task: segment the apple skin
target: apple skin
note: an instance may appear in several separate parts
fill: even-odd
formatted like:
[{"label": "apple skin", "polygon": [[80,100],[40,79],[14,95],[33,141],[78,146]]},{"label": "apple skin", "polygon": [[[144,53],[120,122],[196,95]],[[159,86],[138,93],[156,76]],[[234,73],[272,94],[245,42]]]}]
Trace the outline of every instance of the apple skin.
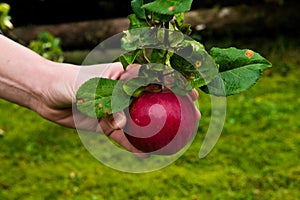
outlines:
[{"label": "apple skin", "polygon": [[128,109],[125,112],[127,119],[127,123],[124,129],[125,135],[133,146],[146,153],[161,155],[170,155],[179,151],[187,144],[191,141],[197,131],[199,118],[197,116],[197,111],[195,106],[190,97],[175,95],[171,90],[164,90],[166,91],[152,92],[144,91],[140,97],[134,98]]}]

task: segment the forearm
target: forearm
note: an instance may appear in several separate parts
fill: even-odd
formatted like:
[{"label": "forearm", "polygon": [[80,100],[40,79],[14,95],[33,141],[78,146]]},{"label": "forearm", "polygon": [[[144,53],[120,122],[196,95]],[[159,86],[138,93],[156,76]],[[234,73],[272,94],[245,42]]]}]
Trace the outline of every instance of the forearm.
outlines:
[{"label": "forearm", "polygon": [[39,102],[41,96],[42,96],[45,89],[45,85],[51,84],[50,80],[54,81],[63,71],[60,73],[56,73],[58,72],[56,64],[44,58],[27,48],[1,35],[0,36],[0,98],[2,98],[28,108],[33,109]]}]

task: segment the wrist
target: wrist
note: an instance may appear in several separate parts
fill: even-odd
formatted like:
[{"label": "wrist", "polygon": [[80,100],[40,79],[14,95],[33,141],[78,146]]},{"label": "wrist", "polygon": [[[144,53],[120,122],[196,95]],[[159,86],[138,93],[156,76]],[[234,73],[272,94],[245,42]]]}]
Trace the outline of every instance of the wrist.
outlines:
[{"label": "wrist", "polygon": [[80,67],[75,65],[64,63],[58,63],[50,61],[47,61],[43,67],[42,67],[40,75],[37,79],[40,83],[33,85],[32,91],[34,91],[34,101],[38,103],[33,105],[32,109],[39,113],[39,114],[43,115],[42,113],[49,108],[52,109],[59,109],[67,107],[70,107],[75,99],[75,93],[76,89],[75,87],[76,79],[79,73]]}]

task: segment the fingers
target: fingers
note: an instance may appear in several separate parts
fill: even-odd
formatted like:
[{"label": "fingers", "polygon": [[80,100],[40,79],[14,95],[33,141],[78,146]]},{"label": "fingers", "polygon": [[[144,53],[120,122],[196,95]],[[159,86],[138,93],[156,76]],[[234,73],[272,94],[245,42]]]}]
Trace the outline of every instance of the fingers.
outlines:
[{"label": "fingers", "polygon": [[193,100],[191,101],[195,101],[199,98],[199,94],[197,90],[196,89],[192,89],[192,91],[187,95],[189,96],[191,96],[189,97]]},{"label": "fingers", "polygon": [[129,151],[136,154],[139,157],[145,158],[149,156],[136,148],[129,142],[121,128],[125,126],[126,122],[126,118],[125,113],[121,112],[112,115],[109,117],[104,119],[100,119],[99,122],[99,127],[101,127],[101,131],[120,145]]},{"label": "fingers", "polygon": [[99,126],[98,126],[96,131],[99,132],[101,132],[108,136],[110,136],[110,134],[117,130],[119,130],[123,127],[125,126],[126,122],[126,117],[124,113],[122,112],[118,112],[120,113],[115,113],[107,118],[101,119],[98,120]]},{"label": "fingers", "polygon": [[[192,89],[192,90],[188,95],[191,99],[191,100],[195,102],[196,101],[198,100],[199,96],[199,94],[197,90],[196,89]],[[202,118],[201,117],[201,113],[196,105],[197,105],[197,101],[195,106],[196,108],[196,112],[197,112],[196,114],[198,119]]]},{"label": "fingers", "polygon": [[[78,114],[82,116],[82,118],[75,120],[77,121],[76,125],[76,129],[77,128],[84,130],[94,131],[98,133],[104,133],[104,134],[112,139],[124,148],[129,151],[133,153],[137,156],[142,158],[146,158],[150,156],[149,155],[145,153],[144,153],[136,148],[129,142],[121,128],[126,125],[126,119],[125,115],[122,114],[124,113],[119,114],[119,113],[114,116],[113,115],[107,118],[98,120],[96,119],[87,117],[78,113]],[[74,129],[75,127],[75,123],[74,125]]]},{"label": "fingers", "polygon": [[119,80],[124,81],[126,81],[134,77],[137,77],[139,74],[139,72],[141,65],[136,64],[132,64],[132,65],[127,66],[126,71],[120,76]]},{"label": "fingers", "polygon": [[108,78],[115,80],[118,80],[120,77],[124,72],[123,66],[122,66],[121,62],[117,62],[113,63],[107,64],[108,68],[107,69],[103,75],[105,75],[101,77]]}]

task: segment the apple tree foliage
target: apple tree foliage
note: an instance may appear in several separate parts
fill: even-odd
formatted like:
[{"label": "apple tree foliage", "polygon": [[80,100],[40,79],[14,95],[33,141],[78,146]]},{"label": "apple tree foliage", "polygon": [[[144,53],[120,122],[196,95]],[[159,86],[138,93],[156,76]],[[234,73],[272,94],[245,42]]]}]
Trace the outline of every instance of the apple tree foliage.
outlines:
[{"label": "apple tree foliage", "polygon": [[[115,94],[125,98],[133,96],[137,97],[151,84],[165,85],[170,88],[179,95],[184,95],[193,88],[199,88],[208,94],[220,96],[227,96],[237,94],[246,90],[253,86],[261,76],[263,71],[272,66],[270,62],[258,53],[249,49],[225,48],[212,48],[209,52],[205,49],[204,45],[188,37],[192,32],[190,24],[184,23],[184,13],[191,9],[192,0],[132,0],[131,3],[133,13],[128,16],[130,23],[128,30],[125,31],[121,40],[121,46],[127,53],[122,54],[118,59],[123,65],[125,69],[128,65],[136,63],[141,64],[140,75],[125,82],[117,80],[111,80],[103,78],[94,78],[85,82],[77,92],[77,106],[80,111],[90,116],[99,117],[105,117],[113,113],[118,112],[129,106],[130,102],[126,102],[115,100]],[[113,103],[118,106],[112,106],[112,98],[117,102]]]},{"label": "apple tree foliage", "polygon": [[0,3],[0,30],[5,31],[9,29],[12,29],[13,27],[13,25],[10,20],[11,20],[11,16],[9,14],[10,9],[10,5],[6,3]]}]

